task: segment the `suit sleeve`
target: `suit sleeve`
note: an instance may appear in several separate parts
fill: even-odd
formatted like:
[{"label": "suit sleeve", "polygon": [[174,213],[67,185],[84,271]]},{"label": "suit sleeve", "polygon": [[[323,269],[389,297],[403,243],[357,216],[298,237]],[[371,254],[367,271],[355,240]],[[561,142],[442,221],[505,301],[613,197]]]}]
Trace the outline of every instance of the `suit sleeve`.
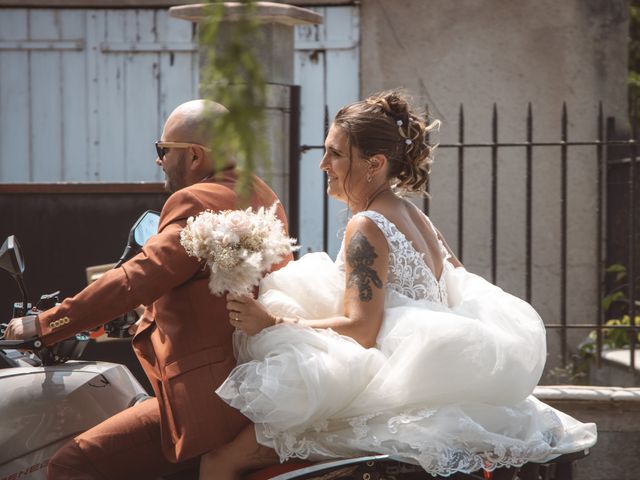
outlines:
[{"label": "suit sleeve", "polygon": [[46,345],[51,345],[70,337],[76,333],[97,327],[141,304],[149,305],[165,293],[187,281],[200,270],[201,265],[197,259],[188,256],[180,243],[180,233],[189,216],[198,214],[206,208],[194,194],[186,189],[174,193],[167,201],[162,211],[158,234],[150,238],[140,253],[117,269],[110,270],[75,296],[66,299],[59,305],[40,314],[37,321],[38,332]]}]

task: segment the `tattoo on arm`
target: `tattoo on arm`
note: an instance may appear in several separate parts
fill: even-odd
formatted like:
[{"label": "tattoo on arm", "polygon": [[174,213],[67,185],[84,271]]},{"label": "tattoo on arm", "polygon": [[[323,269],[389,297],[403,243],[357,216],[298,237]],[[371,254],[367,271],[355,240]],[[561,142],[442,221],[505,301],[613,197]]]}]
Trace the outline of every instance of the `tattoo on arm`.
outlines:
[{"label": "tattoo on arm", "polygon": [[378,288],[382,288],[382,283],[376,271],[371,267],[378,256],[372,246],[361,232],[356,232],[350,240],[346,253],[346,259],[352,269],[348,277],[347,287],[356,286],[358,289],[360,301],[366,302],[371,300],[373,296],[373,291],[371,283]]}]

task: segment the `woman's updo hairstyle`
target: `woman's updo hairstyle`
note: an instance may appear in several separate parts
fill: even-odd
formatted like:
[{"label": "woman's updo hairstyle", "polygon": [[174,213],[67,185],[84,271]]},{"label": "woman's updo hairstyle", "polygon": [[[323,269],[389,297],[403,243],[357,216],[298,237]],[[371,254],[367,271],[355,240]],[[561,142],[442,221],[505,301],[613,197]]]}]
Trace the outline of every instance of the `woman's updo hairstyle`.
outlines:
[{"label": "woman's updo hairstyle", "polygon": [[389,161],[388,178],[397,180],[393,186],[401,193],[425,193],[426,186],[432,162],[431,155],[434,147],[428,143],[428,133],[439,126],[440,122],[436,120],[428,124],[411,109],[403,94],[398,91],[385,91],[373,95],[364,100],[353,103],[342,108],[335,116],[334,125],[345,129],[350,147],[356,147],[364,158],[369,158],[377,154],[384,154]]}]

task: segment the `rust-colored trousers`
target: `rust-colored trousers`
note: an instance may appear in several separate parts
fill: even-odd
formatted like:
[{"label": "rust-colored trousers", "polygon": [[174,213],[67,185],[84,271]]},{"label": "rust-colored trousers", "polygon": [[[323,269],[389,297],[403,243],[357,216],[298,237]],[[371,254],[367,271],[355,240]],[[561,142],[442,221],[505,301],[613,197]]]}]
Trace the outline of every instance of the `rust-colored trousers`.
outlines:
[{"label": "rust-colored trousers", "polygon": [[154,479],[161,475],[165,475],[188,469],[198,469],[199,457],[179,464],[170,463],[162,454],[160,436],[160,414],[157,400],[152,398],[119,413],[76,437],[63,446],[51,459],[48,466],[48,479],[53,480],[103,480]]}]

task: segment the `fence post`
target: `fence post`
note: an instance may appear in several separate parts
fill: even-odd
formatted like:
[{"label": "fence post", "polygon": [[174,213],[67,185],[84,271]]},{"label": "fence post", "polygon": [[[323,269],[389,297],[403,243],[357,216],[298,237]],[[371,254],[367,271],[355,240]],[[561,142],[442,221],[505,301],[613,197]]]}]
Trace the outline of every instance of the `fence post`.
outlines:
[{"label": "fence post", "polygon": [[531,303],[532,295],[532,277],[533,273],[532,268],[532,209],[533,183],[532,179],[533,127],[532,105],[529,101],[527,110],[526,127],[527,144],[526,149],[526,298],[527,302]]},{"label": "fence post", "polygon": [[460,103],[459,114],[459,128],[458,163],[458,257],[461,262],[463,261],[464,218],[464,168],[465,162],[464,153],[465,131],[465,121],[463,105]]},{"label": "fence post", "polygon": [[492,207],[491,216],[491,267],[492,283],[497,284],[497,162],[498,140],[498,119],[497,104],[494,102],[492,114],[492,135],[491,158],[491,203]]},{"label": "fence post", "polygon": [[599,102],[598,115],[597,119],[598,143],[596,150],[597,162],[597,190],[598,194],[597,203],[597,219],[598,223],[597,228],[597,242],[598,254],[597,277],[597,295],[598,297],[597,308],[596,350],[596,368],[601,368],[603,343],[602,326],[604,322],[604,314],[602,306],[602,300],[604,295],[605,279],[604,274],[606,262],[606,252],[603,237],[604,224],[606,220],[605,215],[604,201],[605,197],[603,191],[604,186],[605,162],[603,153],[604,129],[604,119],[602,102]]},{"label": "fence post", "polygon": [[289,138],[289,186],[288,190],[289,206],[289,234],[298,240],[300,234],[299,227],[300,181],[299,177],[300,173],[301,149],[300,144],[300,95],[301,87],[298,85],[291,85],[290,90]]},{"label": "fence post", "polygon": [[561,224],[561,314],[561,353],[563,365],[566,366],[568,357],[567,338],[567,203],[568,199],[567,196],[568,187],[567,182],[568,178],[567,174],[568,150],[568,116],[566,102],[563,102],[561,120]]},{"label": "fence post", "polygon": [[631,144],[630,159],[628,177],[628,192],[629,196],[628,203],[628,269],[629,289],[629,324],[631,328],[628,333],[630,337],[630,368],[635,380],[636,376],[635,352],[637,340],[637,329],[635,328],[636,306],[636,258],[635,254],[636,246],[636,176],[637,146],[636,142],[637,136],[637,118],[634,111],[632,126],[632,137],[634,141]]}]

